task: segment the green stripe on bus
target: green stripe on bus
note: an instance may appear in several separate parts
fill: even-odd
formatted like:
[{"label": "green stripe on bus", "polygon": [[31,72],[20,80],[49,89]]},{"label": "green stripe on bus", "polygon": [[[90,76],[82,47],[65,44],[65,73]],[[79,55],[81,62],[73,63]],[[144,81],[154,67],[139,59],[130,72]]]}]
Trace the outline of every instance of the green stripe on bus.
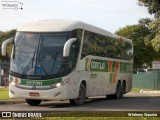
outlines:
[{"label": "green stripe on bus", "polygon": [[50,85],[58,83],[62,81],[62,78],[54,78],[56,79],[42,80],[35,80],[21,79],[21,80],[20,84],[23,85],[35,85],[39,86]]},{"label": "green stripe on bus", "polygon": [[[118,62],[114,61],[108,62],[110,61],[105,60],[101,60],[95,59],[86,58],[85,63],[85,71],[89,71],[100,72],[109,72],[107,71],[111,72],[115,72],[128,73],[132,73],[133,69],[133,64],[131,63]],[[107,66],[109,66],[109,63],[111,63],[111,65],[112,69],[111,69]],[[116,66],[116,64],[117,64],[119,65]],[[119,67],[117,68],[115,67]],[[115,70],[117,69],[117,71]]]}]

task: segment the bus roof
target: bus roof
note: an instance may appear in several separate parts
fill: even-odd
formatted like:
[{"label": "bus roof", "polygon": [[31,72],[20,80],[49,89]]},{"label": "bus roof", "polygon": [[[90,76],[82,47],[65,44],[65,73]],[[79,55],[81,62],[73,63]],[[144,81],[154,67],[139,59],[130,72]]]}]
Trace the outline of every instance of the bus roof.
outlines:
[{"label": "bus roof", "polygon": [[[94,26],[92,25],[90,25],[80,21],[63,20],[59,20],[59,19],[57,20],[39,20],[39,21],[26,24],[18,28],[17,31],[28,32],[57,32],[70,31],[76,29],[82,29],[96,33],[111,37],[119,39],[119,36],[117,35],[102,29]],[[124,41],[131,42],[130,40],[122,37]]]}]

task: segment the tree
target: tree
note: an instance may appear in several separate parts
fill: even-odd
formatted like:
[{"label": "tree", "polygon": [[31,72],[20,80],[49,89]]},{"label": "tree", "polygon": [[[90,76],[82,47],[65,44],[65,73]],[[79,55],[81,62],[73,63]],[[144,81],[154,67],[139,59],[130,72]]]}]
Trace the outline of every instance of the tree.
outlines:
[{"label": "tree", "polygon": [[152,38],[151,40],[147,41],[149,40],[145,40],[148,42],[150,41],[150,45],[151,43],[152,45],[155,50],[160,52],[160,0],[137,0],[139,1],[139,5],[144,6],[148,8],[148,12],[151,14],[154,14],[155,19],[153,20],[151,20],[153,21],[149,23],[149,29],[152,31],[153,35],[152,33]]},{"label": "tree", "polygon": [[138,0],[138,4],[141,6],[144,6],[148,8],[148,12],[151,14],[154,14],[155,15],[155,19],[156,18],[160,17],[160,0]]},{"label": "tree", "polygon": [[[3,41],[5,41],[7,39],[12,38],[10,37],[14,38],[16,31],[15,29],[12,30],[4,32],[1,32],[0,35],[0,46],[2,46]],[[12,44],[9,44],[7,47],[7,56],[5,56],[5,57],[0,54],[0,60],[5,61],[9,61],[12,47]],[[1,50],[0,48],[0,52],[1,54]]]},{"label": "tree", "polygon": [[116,30],[116,34],[120,35],[121,36],[125,37],[132,40],[133,41],[134,51],[134,69],[136,69],[140,67],[145,63],[149,65],[151,65],[152,61],[156,59],[160,58],[160,57],[159,53],[155,51],[151,45],[149,44],[146,45],[145,40],[145,38],[151,37],[152,32],[151,34],[151,32],[149,28],[144,25],[138,24],[137,25],[133,25],[127,26],[118,30],[117,32]]},{"label": "tree", "polygon": [[149,27],[149,24],[153,21],[149,18],[143,18],[139,20],[138,23],[146,27]]}]

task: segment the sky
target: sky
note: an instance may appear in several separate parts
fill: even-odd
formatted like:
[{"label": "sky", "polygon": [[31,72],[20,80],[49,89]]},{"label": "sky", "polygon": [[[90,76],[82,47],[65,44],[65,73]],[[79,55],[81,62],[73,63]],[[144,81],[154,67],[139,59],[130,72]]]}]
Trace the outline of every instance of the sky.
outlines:
[{"label": "sky", "polygon": [[20,26],[26,23],[40,20],[53,19],[60,19],[75,20],[79,20],[88,23],[106,30],[111,32],[113,33],[119,29],[125,27],[126,25],[130,25],[137,24],[139,19],[149,17],[149,18],[153,18],[153,16],[149,15],[147,11],[147,8],[140,6],[138,6],[138,0],[19,0],[17,1],[23,3],[22,8],[24,9],[13,10],[15,9],[4,9],[5,7],[1,4],[5,3],[0,0],[0,31],[5,31],[13,29],[15,29]]}]

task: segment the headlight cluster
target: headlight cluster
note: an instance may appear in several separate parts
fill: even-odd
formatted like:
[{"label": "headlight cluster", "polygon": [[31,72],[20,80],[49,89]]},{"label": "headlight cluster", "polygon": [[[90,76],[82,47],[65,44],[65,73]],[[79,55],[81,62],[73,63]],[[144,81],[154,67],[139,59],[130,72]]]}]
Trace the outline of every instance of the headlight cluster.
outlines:
[{"label": "headlight cluster", "polygon": [[16,81],[12,80],[11,82],[10,80],[10,84],[14,86],[18,85],[20,84]]},{"label": "headlight cluster", "polygon": [[16,85],[14,81],[11,81],[10,84],[14,86]]},{"label": "headlight cluster", "polygon": [[68,76],[66,77],[64,77],[62,81],[58,83],[52,85],[50,86],[57,88],[55,87],[59,87],[64,85],[68,83],[70,79]]}]

